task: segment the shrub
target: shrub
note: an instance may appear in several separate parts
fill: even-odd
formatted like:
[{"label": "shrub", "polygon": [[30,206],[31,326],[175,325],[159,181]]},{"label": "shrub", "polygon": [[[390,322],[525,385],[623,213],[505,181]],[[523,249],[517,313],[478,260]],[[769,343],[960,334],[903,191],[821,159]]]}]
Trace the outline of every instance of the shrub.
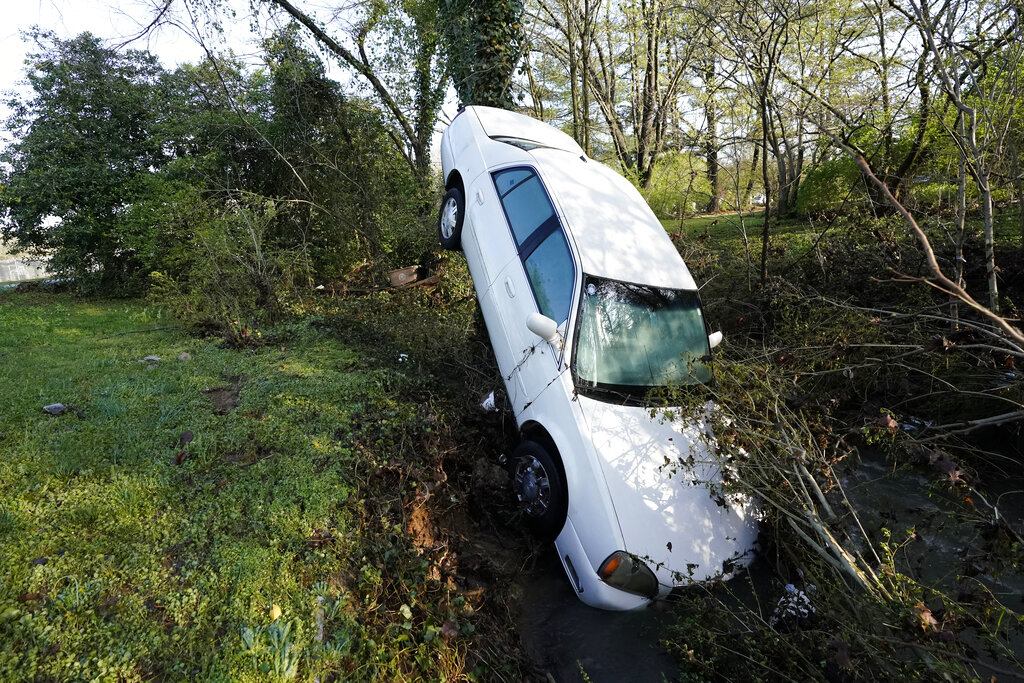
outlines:
[{"label": "shrub", "polygon": [[797,214],[805,216],[809,215],[834,214],[846,211],[860,203],[865,199],[864,191],[859,172],[853,159],[843,158],[823,162],[809,171],[799,189],[795,210]]},{"label": "shrub", "polygon": [[163,269],[150,274],[153,300],[181,317],[199,322],[224,334],[229,343],[247,345],[257,340],[261,326],[274,321],[283,313],[285,301],[299,288],[309,288],[310,278],[309,263],[302,244],[291,247],[274,246],[267,239],[268,229],[282,212],[274,201],[252,196],[226,208],[186,192],[180,198],[191,209],[187,226],[183,225],[179,240],[168,248],[163,258]]},{"label": "shrub", "polygon": [[690,154],[673,153],[665,156],[655,168],[650,187],[644,192],[646,200],[656,215],[664,219],[679,218],[680,212],[693,213],[702,210],[707,205],[710,195],[710,187],[705,176],[704,163]]}]

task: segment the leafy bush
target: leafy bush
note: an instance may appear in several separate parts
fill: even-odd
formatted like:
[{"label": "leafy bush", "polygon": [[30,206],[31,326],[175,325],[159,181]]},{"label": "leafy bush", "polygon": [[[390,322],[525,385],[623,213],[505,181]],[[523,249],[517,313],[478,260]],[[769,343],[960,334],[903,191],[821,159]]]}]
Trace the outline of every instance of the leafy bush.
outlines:
[{"label": "leafy bush", "polygon": [[272,322],[282,314],[286,300],[300,286],[308,289],[310,273],[308,258],[300,246],[286,248],[268,243],[268,230],[279,216],[279,206],[273,202],[254,197],[227,209],[213,202],[205,201],[187,191],[179,198],[188,209],[188,222],[178,234],[182,239],[167,247],[163,260],[164,269],[151,272],[152,299],[180,317],[200,322],[224,334],[230,343],[245,345],[255,342],[262,325]]},{"label": "leafy bush", "polygon": [[847,157],[824,162],[810,170],[799,188],[795,211],[799,215],[810,215],[835,214],[846,211],[863,202],[865,196],[859,170],[853,160]]},{"label": "leafy bush", "polygon": [[129,292],[138,273],[144,272],[148,253],[137,248],[148,230],[126,229],[124,218],[129,208],[152,188],[146,178],[164,163],[163,151],[153,134],[159,110],[156,85],[163,73],[153,56],[139,51],[120,52],[102,47],[99,40],[88,33],[63,41],[47,31],[32,34],[41,51],[30,56],[33,68],[26,74],[33,93],[26,99],[12,102],[14,112],[6,123],[16,139],[0,156],[0,207],[3,211],[0,236],[33,255],[50,255],[50,271],[73,278],[78,289]]},{"label": "leafy bush", "polygon": [[667,155],[656,165],[650,186],[644,193],[648,203],[656,215],[663,219],[678,219],[681,212],[689,214],[702,210],[707,205],[710,195],[710,187],[707,180],[703,161],[690,154],[673,153]]}]

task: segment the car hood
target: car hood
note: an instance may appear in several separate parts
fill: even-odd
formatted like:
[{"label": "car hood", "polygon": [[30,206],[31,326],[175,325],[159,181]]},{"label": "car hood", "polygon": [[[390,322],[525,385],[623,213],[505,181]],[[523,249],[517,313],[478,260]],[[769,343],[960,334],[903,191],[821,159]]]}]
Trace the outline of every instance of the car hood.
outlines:
[{"label": "car hood", "polygon": [[720,470],[703,436],[700,421],[663,420],[660,415],[651,418],[651,410],[643,407],[612,404],[580,396],[578,401],[591,429],[593,445],[604,476],[627,551],[645,560],[664,585],[678,585],[715,578],[727,573],[722,564],[730,560],[743,567],[751,558],[757,535],[757,507],[748,501],[738,501],[735,496],[723,497],[712,491],[721,481]]}]

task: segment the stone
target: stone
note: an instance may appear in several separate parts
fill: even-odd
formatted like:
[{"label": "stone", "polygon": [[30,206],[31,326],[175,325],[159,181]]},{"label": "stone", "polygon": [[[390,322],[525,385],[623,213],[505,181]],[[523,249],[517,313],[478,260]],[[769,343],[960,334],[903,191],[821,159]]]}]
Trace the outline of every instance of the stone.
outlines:
[{"label": "stone", "polygon": [[43,410],[47,413],[51,415],[58,415],[64,412],[66,408],[63,404],[59,403],[54,403],[43,407]]}]

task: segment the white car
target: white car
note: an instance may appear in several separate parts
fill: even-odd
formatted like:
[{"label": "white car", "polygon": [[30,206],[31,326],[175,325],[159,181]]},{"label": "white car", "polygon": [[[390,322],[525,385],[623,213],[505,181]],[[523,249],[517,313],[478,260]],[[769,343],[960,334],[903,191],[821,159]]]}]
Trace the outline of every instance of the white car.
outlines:
[{"label": "white car", "polygon": [[606,609],[635,609],[683,584],[726,577],[749,561],[757,534],[756,507],[711,491],[722,479],[699,419],[685,425],[653,417],[643,398],[656,386],[710,381],[709,355],[722,334],[708,335],[695,282],[662,226],[636,189],[616,172],[586,156],[572,138],[540,121],[504,110],[466,106],[442,134],[441,159],[446,191],[438,218],[441,246],[464,251],[496,358],[523,438],[509,461],[515,491],[530,527],[553,540],[571,584],[583,602]]}]

